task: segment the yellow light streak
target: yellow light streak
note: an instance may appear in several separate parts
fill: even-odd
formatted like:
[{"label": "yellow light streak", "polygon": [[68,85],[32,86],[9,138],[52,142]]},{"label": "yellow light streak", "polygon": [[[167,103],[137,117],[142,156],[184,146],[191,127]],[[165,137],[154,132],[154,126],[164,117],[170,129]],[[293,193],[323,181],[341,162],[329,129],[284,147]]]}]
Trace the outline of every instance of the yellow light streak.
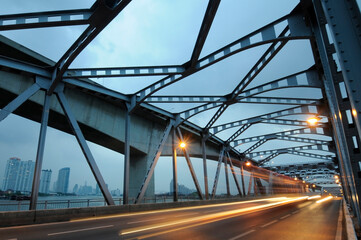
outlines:
[{"label": "yellow light streak", "polygon": [[193,210],[205,208],[211,208],[225,206],[237,205],[237,204],[241,205],[242,204],[253,203],[265,201],[275,201],[284,200],[288,198],[286,197],[276,197],[272,198],[268,198],[252,200],[244,201],[240,201],[228,203],[213,204],[209,204],[200,206],[182,207],[170,209],[157,210],[151,211],[142,212],[117,214],[109,216],[104,216],[85,218],[77,219],[73,219],[68,222],[77,222],[95,220],[103,219],[116,218],[132,216],[141,215],[146,215],[159,213],[174,212],[186,210]]},{"label": "yellow light streak", "polygon": [[333,196],[329,196],[325,198],[320,200],[316,201],[316,203],[320,203],[324,202],[333,198]]},{"label": "yellow light streak", "polygon": [[317,199],[317,198],[321,198],[321,195],[316,195],[314,196],[308,197],[308,200]]},{"label": "yellow light streak", "polygon": [[153,230],[155,229],[177,225],[184,223],[192,224],[193,223],[197,223],[197,225],[200,225],[229,218],[237,216],[248,213],[255,212],[265,209],[286,204],[293,202],[300,201],[309,197],[304,196],[296,198],[289,199],[287,198],[282,201],[271,203],[245,208],[217,213],[199,216],[200,217],[195,217],[164,223],[157,224],[153,224],[145,227],[139,227],[128,229],[119,233],[119,235],[127,235],[135,233],[142,232],[149,230]]}]

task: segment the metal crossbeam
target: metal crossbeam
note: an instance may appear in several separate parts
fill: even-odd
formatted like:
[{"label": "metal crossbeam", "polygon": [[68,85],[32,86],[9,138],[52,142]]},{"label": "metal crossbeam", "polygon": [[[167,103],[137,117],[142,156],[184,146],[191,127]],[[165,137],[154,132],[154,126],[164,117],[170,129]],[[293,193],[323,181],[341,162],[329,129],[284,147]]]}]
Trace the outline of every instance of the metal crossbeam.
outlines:
[{"label": "metal crossbeam", "polygon": [[[303,26],[304,22],[302,19],[302,15],[297,14],[295,15],[287,15],[245,36],[219,49],[197,61],[194,68],[185,71],[182,76],[175,77],[175,76],[166,77],[144,88],[136,93],[139,98],[139,103],[143,102],[146,98],[165,87],[182,79],[191,73],[197,72],[237,53],[256,46],[268,43],[275,43],[276,49],[283,42],[294,39],[308,39],[311,37],[311,33],[306,31],[301,32],[294,30],[298,28],[308,28]],[[279,26],[283,26],[285,24],[287,25],[285,33],[276,38],[276,33],[275,29]],[[259,39],[255,36],[260,36],[261,41]],[[271,52],[275,52],[274,48]],[[292,26],[297,24],[299,26]]]},{"label": "metal crossbeam", "polygon": [[[263,69],[277,54],[282,48],[286,45],[287,41],[283,41],[285,42],[277,43],[272,43],[271,45],[261,57],[257,62],[240,82],[232,92],[230,95],[230,102],[234,101],[237,97],[252,81]],[[208,131],[219,118],[227,108],[228,108],[229,104],[223,104],[217,111],[211,119],[207,124],[205,128]],[[283,30],[280,36],[284,36],[287,32],[287,28]]]},{"label": "metal crossbeam", "polygon": [[252,124],[264,121],[264,120],[277,118],[285,116],[300,114],[317,114],[318,112],[310,108],[310,105],[305,105],[307,106],[294,107],[281,110],[249,118],[220,125],[212,127],[210,130],[213,134],[215,134],[228,129],[240,126],[247,124]]},{"label": "metal crossbeam", "polygon": [[171,66],[161,66],[127,67],[102,68],[84,68],[70,69],[64,72],[63,78],[77,78],[81,77],[88,78],[98,78],[121,77],[145,76],[173,75],[171,74],[181,74],[185,71],[184,67],[176,65]]},{"label": "metal crossbeam", "polygon": [[326,141],[317,139],[305,138],[289,136],[277,136],[276,138],[280,140],[284,140],[288,141],[299,142],[307,143],[318,144],[325,145],[333,143],[330,141]]},{"label": "metal crossbeam", "polygon": [[226,102],[228,98],[221,96],[168,96],[164,95],[166,96],[151,96],[146,99],[145,102],[150,103],[205,103]]},{"label": "metal crossbeam", "polygon": [[249,128],[252,124],[249,123],[244,125],[236,131],[233,135],[226,140],[226,143],[230,143],[231,142],[239,136]]},{"label": "metal crossbeam", "polygon": [[268,162],[282,153],[278,152],[275,152],[277,153],[274,153],[270,155],[266,158],[261,161],[257,162],[261,165],[265,163]]},{"label": "metal crossbeam", "polygon": [[51,27],[89,24],[89,18],[93,13],[92,9],[79,9],[77,10],[49,11],[45,12],[28,13],[16,14],[0,15],[0,31],[9,30],[13,30],[34,28]]},{"label": "metal crossbeam", "polygon": [[55,65],[52,79],[52,83],[48,90],[48,94],[51,95],[54,91],[56,87],[61,80],[65,72],[73,61],[94,38],[129,4],[131,0],[113,1],[105,1],[97,0],[92,7],[94,10],[94,12],[89,20],[89,25],[85,31],[81,35],[60,59]]},{"label": "metal crossbeam", "polygon": [[316,105],[321,105],[322,103],[320,99],[316,99],[296,98],[292,98],[274,97],[247,97],[243,98],[239,98],[238,103],[247,103],[264,104],[268,104],[297,105],[311,105],[309,104]]},{"label": "metal crossbeam", "polygon": [[325,155],[314,154],[302,152],[296,151],[288,151],[288,154],[290,154],[302,156],[314,158],[319,159],[332,161],[335,158],[329,155],[325,156]]},{"label": "metal crossbeam", "polygon": [[329,152],[333,152],[329,147],[329,145],[313,144],[315,145],[300,146],[288,148],[276,149],[254,152],[247,154],[250,158],[258,157],[259,156],[272,154],[278,152],[293,151],[312,150],[316,150]]},{"label": "metal crossbeam", "polygon": [[246,90],[241,92],[237,98],[238,99],[242,99],[243,97],[247,97],[256,95],[270,91],[275,90],[286,88],[302,87],[306,87],[321,88],[323,83],[319,79],[317,71],[314,70],[314,66],[308,70],[297,73],[289,76],[272,81]]},{"label": "metal crossbeam", "polygon": [[195,47],[194,47],[190,62],[190,67],[194,67],[198,60],[202,50],[213,21],[220,3],[220,0],[210,0],[207,7],[202,23],[196,42]]},{"label": "metal crossbeam", "polygon": [[303,128],[299,129],[291,130],[280,132],[264,135],[249,137],[250,138],[239,139],[235,140],[232,142],[234,147],[245,143],[258,141],[265,138],[270,139],[272,139],[276,137],[280,137],[293,135],[304,134],[315,134],[327,136],[331,136],[329,133],[324,131],[324,129],[315,127],[316,128]]},{"label": "metal crossbeam", "polygon": [[160,156],[162,152],[169,135],[173,126],[173,120],[170,120],[163,133],[163,135],[160,141],[155,154],[149,167],[144,179],[138,194],[135,200],[135,204],[137,204],[141,202],[147,189],[147,188],[152,177],[157,163]]},{"label": "metal crossbeam", "polygon": [[270,139],[265,138],[260,140],[249,148],[244,151],[244,154],[246,154],[250,153],[254,150],[262,145],[268,141]]}]

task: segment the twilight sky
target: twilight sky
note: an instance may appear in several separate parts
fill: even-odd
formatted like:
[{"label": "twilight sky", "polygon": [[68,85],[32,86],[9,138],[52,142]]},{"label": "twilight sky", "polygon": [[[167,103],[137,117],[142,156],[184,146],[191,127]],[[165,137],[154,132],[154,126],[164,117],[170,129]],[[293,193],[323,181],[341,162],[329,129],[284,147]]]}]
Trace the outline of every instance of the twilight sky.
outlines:
[{"label": "twilight sky", "polygon": [[[133,0],[78,57],[70,67],[152,66],[157,65],[182,64],[190,59],[208,1],[202,0]],[[298,0],[257,0],[253,1],[223,0],[220,5],[203,50],[201,57],[289,13],[297,4]],[[223,95],[231,92],[238,83],[263,53],[269,45],[264,45],[237,54],[165,89],[160,91],[156,95],[174,94],[179,95]],[[48,127],[43,169],[53,169],[52,181],[56,181],[58,169],[65,167],[71,167],[69,192],[76,183],[80,185],[86,183],[95,186],[95,181],[74,137]],[[0,180],[3,176],[3,171],[7,158],[15,156],[24,160],[35,159],[40,124],[12,115],[0,123]],[[5,31],[0,33],[9,38],[53,60],[57,61],[84,30],[85,26],[75,26],[14,31]],[[269,64],[250,86],[254,86],[266,80],[273,80],[308,68],[314,64],[312,54],[308,41],[299,40],[288,43],[273,62]],[[2,0],[1,14],[84,8],[89,8],[95,2],[91,0],[32,0]],[[89,143],[91,149],[105,180],[111,189],[122,189],[123,179],[123,155],[94,144]],[[258,115],[266,111],[270,112],[287,107],[243,104],[232,105],[217,122],[216,125],[227,122]],[[133,93],[159,79],[158,77],[139,77],[132,78],[93,79],[106,87],[125,93]],[[172,175],[170,158],[161,158],[155,171],[156,191],[168,191]],[[283,126],[259,124],[248,129],[242,137],[265,134],[269,132],[287,130]],[[298,89],[296,90],[276,91],[273,96],[281,94],[288,97],[303,96],[321,97],[319,90]],[[194,188],[184,159],[179,158],[179,183]],[[272,164],[312,161],[301,157],[285,155],[274,159]],[[203,127],[216,110],[210,110],[190,120]],[[299,146],[299,143],[285,143],[274,139],[258,149],[263,150],[273,147]],[[194,105],[188,104],[158,104],[167,110],[176,113]],[[192,159],[200,183],[203,189],[202,164],[198,159]],[[213,184],[216,162],[209,161],[209,182]],[[219,191],[224,192],[224,171],[221,172]],[[232,131],[226,131],[219,136],[226,139]],[[249,145],[240,147],[241,151],[247,149]]]}]

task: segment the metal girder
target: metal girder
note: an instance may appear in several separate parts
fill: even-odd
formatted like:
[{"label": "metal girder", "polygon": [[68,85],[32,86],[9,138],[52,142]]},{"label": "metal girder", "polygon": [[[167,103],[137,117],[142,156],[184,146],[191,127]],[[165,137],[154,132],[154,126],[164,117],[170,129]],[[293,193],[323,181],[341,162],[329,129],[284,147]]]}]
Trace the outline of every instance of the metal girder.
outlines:
[{"label": "metal girder", "polygon": [[0,110],[0,122],[3,120],[20,106],[26,101],[39,90],[40,90],[40,86],[36,83],[33,84],[33,85],[26,90],[21,94],[19,95],[13,100]]},{"label": "metal girder", "polygon": [[273,90],[277,90],[285,88],[303,87],[322,88],[322,83],[319,78],[317,71],[316,72],[313,67],[311,69],[304,71],[276,80],[245,90],[241,92],[237,98],[239,100],[245,97],[253,96]]},{"label": "metal girder", "polygon": [[89,18],[93,13],[92,9],[79,9],[75,10],[49,11],[44,12],[24,13],[18,14],[14,14],[0,15],[0,31],[9,30],[13,30],[34,28],[51,27],[89,24]]},{"label": "metal girder", "polygon": [[[282,48],[286,45],[287,41],[286,41],[279,43],[280,42],[274,43],[271,44],[271,45],[261,57],[257,62],[240,82],[232,92],[230,95],[230,100],[229,98],[230,103],[235,100],[238,96],[252,81],[263,69],[277,54]],[[213,125],[228,107],[230,104],[223,104],[217,111],[211,119],[207,124],[205,128],[206,130],[210,129]],[[287,32],[287,28],[281,32],[280,36],[284,36]]]},{"label": "metal girder", "polygon": [[326,141],[317,139],[305,138],[296,137],[290,136],[276,136],[276,139],[290,141],[297,142],[310,143],[315,144],[319,144],[323,145],[326,144],[330,144],[333,142],[331,141]]},{"label": "metal girder", "polygon": [[212,102],[214,103],[205,104],[201,106],[196,107],[179,113],[180,118],[183,118],[179,120],[182,122],[186,120],[199,113],[215,108],[220,106],[221,104],[222,106],[222,102]]},{"label": "metal girder", "polygon": [[280,137],[292,135],[305,134],[317,134],[327,136],[331,136],[331,134],[323,133],[319,133],[319,132],[324,130],[321,128],[314,127],[312,128],[303,128],[299,129],[291,130],[280,132],[264,135],[256,136],[242,139],[238,139],[233,141],[233,145],[234,147],[241,144],[251,142],[258,141],[265,138],[270,139],[272,139],[276,137]]},{"label": "metal girder", "polygon": [[149,183],[153,175],[156,165],[161,154],[163,150],[165,144],[167,140],[173,126],[174,122],[173,120],[170,120],[163,133],[163,135],[157,148],[157,149],[156,153],[151,162],[142,184],[138,194],[135,200],[135,204],[137,204],[141,202],[147,189]]},{"label": "metal girder", "polygon": [[[261,120],[263,121],[260,123],[267,124],[273,124],[284,125],[297,126],[308,127],[309,125],[310,124],[306,121],[293,120],[287,119],[269,119],[265,120]],[[327,123],[321,123],[319,122],[312,127],[318,126],[316,127],[326,127],[327,125]]]},{"label": "metal girder", "polygon": [[223,102],[227,101],[226,97],[220,96],[149,96],[145,101],[145,102],[150,103],[206,103]]},{"label": "metal girder", "polygon": [[212,197],[212,200],[215,196],[218,183],[218,182],[220,171],[221,166],[224,155],[225,149],[225,147],[221,147],[223,148],[221,149],[219,157],[218,162],[216,173],[213,186],[212,191],[211,199]]},{"label": "metal girder", "polygon": [[103,68],[85,68],[69,69],[64,73],[63,78],[80,78],[78,77],[87,78],[98,78],[121,77],[145,76],[173,75],[174,74],[181,74],[185,71],[184,67],[176,65],[171,66],[159,66],[125,67]]},{"label": "metal girder", "polygon": [[190,67],[194,67],[198,60],[202,50],[213,21],[220,3],[220,0],[210,0],[207,7],[202,23],[193,51],[190,61]]},{"label": "metal girder", "polygon": [[247,103],[264,104],[268,104],[297,105],[311,105],[309,104],[316,105],[321,105],[323,100],[319,99],[315,99],[297,98],[293,98],[273,97],[246,97],[244,98],[240,98],[237,103]]},{"label": "metal girder", "polygon": [[55,65],[53,74],[52,79],[52,83],[48,90],[48,94],[51,95],[54,91],[59,82],[61,81],[65,72],[73,61],[92,40],[129,4],[130,0],[124,0],[120,1],[114,0],[105,1],[101,0],[97,0],[92,7],[94,11],[89,20],[89,25],[85,31],[81,35],[60,59]]},{"label": "metal girder", "polygon": [[288,151],[288,154],[290,154],[302,156],[315,158],[323,160],[327,160],[331,161],[334,160],[334,157],[330,156],[321,155],[317,154],[305,153],[306,152],[292,151]]},{"label": "metal girder", "polygon": [[99,187],[103,194],[104,198],[108,205],[114,205],[114,202],[102,176],[94,158],[88,146],[81,130],[74,115],[73,114],[63,92],[57,92],[57,96],[60,104],[68,121],[71,128],[78,142],[85,157],[92,172]]},{"label": "metal girder", "polygon": [[[143,102],[146,98],[165,87],[182,79],[191,73],[197,72],[222,60],[247,49],[268,43],[275,43],[276,48],[283,42],[294,39],[307,39],[311,37],[311,33],[307,31],[303,20],[301,14],[294,14],[285,16],[253,32],[219,49],[197,61],[194,68],[190,69],[186,69],[182,76],[177,77],[175,76],[170,76],[162,79],[144,88],[136,93],[139,98],[139,102]],[[287,36],[283,34],[276,38],[276,33],[275,29],[279,26],[283,26],[283,24],[287,24]],[[296,29],[302,29],[305,31],[299,31]],[[260,35],[260,40],[256,37]],[[271,52],[276,50],[274,48]]]},{"label": "metal girder", "polygon": [[50,98],[52,97],[45,94],[44,104],[41,123],[38,145],[36,159],[34,173],[32,185],[31,197],[29,206],[29,210],[36,210],[38,195],[40,182],[40,178],[42,169],[43,158],[44,154],[45,144],[46,134],[48,123],[50,104]]},{"label": "metal girder", "polygon": [[204,135],[203,133],[201,142],[202,146],[202,150],[203,166],[204,179],[205,193],[205,199],[208,200],[209,198],[208,180],[207,162],[206,145],[206,141],[208,137],[205,133]]},{"label": "metal girder", "polygon": [[[185,158],[186,158],[187,164],[188,166],[193,180],[198,194],[200,199],[203,200],[203,197],[202,192],[193,167],[191,160],[187,151],[185,148],[182,148],[183,153]],[[177,126],[177,131],[179,139],[183,142],[184,141],[183,136],[180,129]]]},{"label": "metal girder", "polygon": [[312,111],[314,110],[310,109],[310,105],[304,105],[306,106],[301,106],[289,108],[257,116],[241,120],[215,126],[210,129],[210,131],[214,134],[215,134],[228,129],[240,126],[247,124],[252,124],[264,121],[265,120],[277,118],[290,115],[301,114],[318,114],[318,112]]},{"label": "metal girder", "polygon": [[20,61],[2,56],[0,56],[0,66],[1,66],[29,73],[39,76],[51,78],[51,73],[43,68],[35,65],[30,64]]},{"label": "metal girder", "polygon": [[313,144],[315,145],[300,146],[287,148],[277,149],[268,150],[256,152],[248,153],[247,155],[251,158],[252,158],[263,155],[267,155],[272,154],[278,152],[280,153],[288,151],[312,150],[316,150],[330,152],[334,153],[333,152],[330,148],[329,145]]},{"label": "metal girder", "polygon": [[233,141],[233,140],[239,136],[251,126],[253,124],[248,124],[250,123],[243,125],[242,126],[242,127],[237,130],[233,135],[226,140],[227,145],[228,144]]},{"label": "metal girder", "polygon": [[245,154],[247,154],[251,152],[268,141],[270,139],[265,138],[258,141],[258,142],[253,145],[243,152]]},{"label": "metal girder", "polygon": [[241,191],[237,177],[235,173],[235,169],[233,164],[232,161],[231,156],[230,158],[229,152],[226,152],[227,158],[228,156],[228,162],[229,160],[231,170],[236,186],[240,196],[242,196],[242,191]]},{"label": "metal girder", "polygon": [[267,162],[268,162],[274,158],[281,154],[282,153],[277,152],[275,153],[274,153],[270,155],[266,158],[258,162],[261,166],[263,164]]},{"label": "metal girder", "polygon": [[[341,116],[340,106],[339,102],[342,102],[340,95],[340,91],[336,91],[337,79],[337,71],[332,54],[331,49],[335,49],[335,46],[330,44],[328,37],[329,33],[326,28],[327,18],[330,32],[336,38],[338,55],[341,63],[341,67],[343,74],[348,74],[343,70],[352,71],[349,69],[344,69],[344,59],[341,55],[345,54],[345,50],[340,49],[339,44],[344,45],[348,37],[353,38],[352,36],[355,32],[347,37],[343,34],[351,29],[348,29],[354,27],[352,20],[348,26],[343,26],[333,21],[349,21],[349,13],[353,11],[357,11],[357,6],[346,11],[346,15],[342,16],[338,15],[340,12],[332,6],[328,9],[323,9],[322,4],[340,4],[340,11],[344,11],[345,4],[357,4],[353,1],[344,1],[328,3],[323,3],[317,0],[314,3],[315,14],[317,18],[311,23],[315,36],[317,51],[315,56],[318,52],[320,61],[322,65],[324,73],[324,86],[330,111],[330,117],[333,128],[334,137],[338,158],[340,170],[342,178],[344,194],[348,202],[351,206],[359,222],[361,222],[360,203],[359,199],[360,195],[359,188],[357,182],[357,173],[354,173],[354,169],[351,158],[352,153],[348,145],[345,130]],[[358,54],[360,46],[351,45],[343,47],[348,47],[347,54],[354,54]],[[337,11],[336,16],[331,16],[339,19],[333,20],[329,14],[333,11]],[[354,20],[360,19],[360,15],[358,11],[354,15]],[[352,61],[356,66],[352,70],[358,69],[357,62]],[[334,35],[341,33],[341,38]],[[327,12],[328,17],[324,16]],[[337,25],[338,30],[334,29]],[[351,42],[356,39],[350,39]],[[349,52],[350,48],[353,53]],[[348,28],[347,30],[340,28]],[[354,109],[357,111],[360,109]]]},{"label": "metal girder", "polygon": [[327,20],[330,32],[334,40],[334,44],[339,61],[340,66],[350,102],[352,108],[356,113],[354,116],[355,123],[359,137],[361,135],[361,120],[360,116],[361,112],[361,80],[360,82],[361,71],[360,67],[361,63],[361,16],[358,4],[354,1],[327,1],[323,0],[320,1],[323,8],[323,11]]}]

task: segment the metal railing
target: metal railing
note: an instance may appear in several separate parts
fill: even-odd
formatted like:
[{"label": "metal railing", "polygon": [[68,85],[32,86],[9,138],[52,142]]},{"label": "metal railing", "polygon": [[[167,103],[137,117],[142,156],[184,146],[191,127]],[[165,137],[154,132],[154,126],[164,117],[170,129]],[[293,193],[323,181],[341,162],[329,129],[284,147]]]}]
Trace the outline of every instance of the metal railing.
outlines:
[{"label": "metal railing", "polygon": [[[100,198],[98,199],[78,199],[56,200],[39,200],[37,204],[37,210],[48,209],[61,209],[72,208],[93,207],[106,206],[107,204],[104,198]],[[24,211],[29,210],[29,206],[30,202],[29,200],[4,200],[0,202],[0,211]],[[162,203],[173,202],[173,196],[156,196],[154,197],[144,197],[141,203]],[[187,196],[179,196],[178,201],[190,201],[199,200],[199,197]],[[114,198],[115,205],[122,205],[122,198]],[[135,198],[130,198],[129,202],[134,204]]]}]

